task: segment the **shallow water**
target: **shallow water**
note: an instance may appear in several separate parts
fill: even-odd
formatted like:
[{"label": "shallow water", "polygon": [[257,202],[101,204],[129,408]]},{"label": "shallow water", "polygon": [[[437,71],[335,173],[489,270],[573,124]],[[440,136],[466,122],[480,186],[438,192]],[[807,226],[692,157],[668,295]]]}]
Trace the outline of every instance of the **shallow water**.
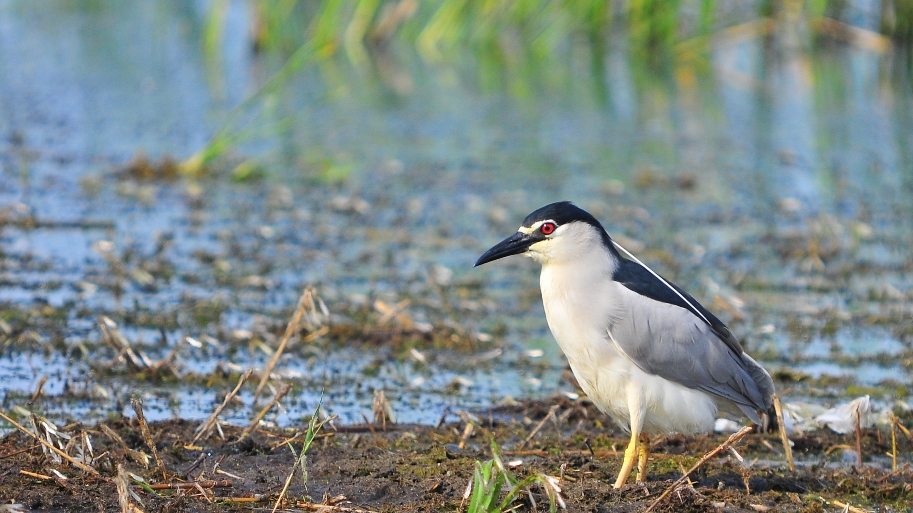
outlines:
[{"label": "shallow water", "polygon": [[[850,384],[893,391],[911,381],[913,298],[913,99],[909,71],[896,54],[826,39],[810,49],[792,43],[792,27],[781,26],[768,38],[751,34],[714,41],[706,56],[684,60],[662,74],[639,68],[617,44],[605,57],[605,68],[593,71],[587,50],[571,44],[549,73],[475,79],[490,68],[433,66],[403,47],[391,52],[386,71],[357,69],[343,57],[308,66],[250,117],[257,136],[239,142],[233,154],[259,156],[268,177],[240,185],[225,179],[138,180],[117,172],[137,152],[187,158],[221,126],[228,110],[257,89],[276,66],[274,56],[254,56],[240,37],[227,37],[220,63],[204,58],[199,40],[205,5],[100,3],[91,11],[22,1],[0,3],[0,200],[0,313],[12,329],[0,343],[3,407],[25,406],[42,375],[48,375],[43,398],[29,408],[54,416],[96,418],[128,409],[131,394],[143,395],[151,418],[206,418],[243,369],[265,365],[303,288],[313,284],[338,324],[379,323],[376,300],[390,306],[409,298],[403,311],[412,320],[465,335],[451,348],[413,336],[402,346],[345,339],[291,347],[275,371],[297,385],[273,420],[286,425],[311,413],[323,392],[326,409],[350,423],[370,417],[373,389],[385,389],[398,420],[433,423],[447,410],[483,409],[509,398],[572,390],[561,374],[564,364],[545,327],[533,263],[519,259],[471,269],[477,255],[515,229],[527,212],[551,200],[572,199],[602,220],[611,234],[655,269],[679,283],[727,322],[768,368],[837,379],[806,393],[830,403]],[[214,342],[179,350],[176,368],[191,380],[136,380],[102,340],[96,317],[114,317],[128,339],[158,361],[185,335]],[[251,391],[224,418],[241,423],[250,416]],[[247,11],[232,7],[228,29],[243,30]],[[280,121],[290,123],[287,132],[269,129]],[[524,356],[529,349],[543,351],[541,359]],[[412,347],[426,357],[424,363],[409,355]]]}]

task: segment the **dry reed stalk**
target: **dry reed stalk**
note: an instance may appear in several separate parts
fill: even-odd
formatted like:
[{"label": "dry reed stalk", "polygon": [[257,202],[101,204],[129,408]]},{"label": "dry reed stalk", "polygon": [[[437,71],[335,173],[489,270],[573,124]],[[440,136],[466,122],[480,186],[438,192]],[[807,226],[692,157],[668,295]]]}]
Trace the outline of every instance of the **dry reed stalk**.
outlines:
[{"label": "dry reed stalk", "polygon": [[855,413],[855,428],[856,442],[857,464],[857,468],[861,468],[863,461],[861,443],[861,434],[860,417],[860,413],[858,408],[856,408]]},{"label": "dry reed stalk", "polygon": [[[279,506],[282,502],[284,498],[293,477],[299,465],[300,458],[299,456],[299,461],[296,461],[292,468],[290,473],[285,481],[284,485],[270,513],[275,513]],[[300,456],[304,456],[303,454]]]},{"label": "dry reed stalk", "polygon": [[99,424],[99,428],[110,438],[116,442],[125,452],[129,456],[136,461],[144,465],[145,468],[148,468],[149,462],[149,456],[143,452],[134,450],[128,447],[122,438],[118,434],[105,424]]},{"label": "dry reed stalk", "polygon": [[262,419],[291,389],[291,385],[285,385],[261,411],[257,415],[251,424],[242,432],[237,441],[239,442],[251,434],[259,424]]},{"label": "dry reed stalk", "polygon": [[689,476],[710,459],[721,452],[726,451],[742,438],[752,431],[753,426],[745,426],[739,431],[731,436],[716,448],[706,454],[681,477],[677,480],[660,495],[644,512],[649,513],[652,511],[682,483],[689,479]]},{"label": "dry reed stalk", "polygon": [[211,488],[232,487],[234,482],[227,480],[205,480],[207,481],[188,482],[170,483],[152,484],[148,486],[152,489],[155,490],[176,489],[174,490],[185,489],[194,489],[198,487],[207,489]]},{"label": "dry reed stalk", "polygon": [[24,433],[50,449],[60,456],[65,459],[78,468],[91,474],[94,476],[100,477],[100,473],[93,468],[73,458],[65,452],[39,437],[17,422],[2,412],[0,412],[0,416],[5,420]]},{"label": "dry reed stalk", "polygon": [[241,376],[235,388],[228,394],[226,396],[222,404],[219,405],[205,422],[197,429],[197,433],[190,443],[190,446],[194,444],[211,429],[218,416],[231,400],[238,392],[245,381],[249,378],[252,373],[252,369],[249,369]]},{"label": "dry reed stalk", "polygon": [[261,379],[254,394],[253,401],[255,403],[271,373],[278,361],[291,337],[298,331],[303,317],[308,307],[313,305],[313,291],[310,287],[303,291],[300,297],[295,311],[286,328],[286,330],[280,343],[262,374]]},{"label": "dry reed stalk", "polygon": [[892,421],[901,431],[908,439],[913,444],[913,434],[901,423],[899,419],[895,417],[891,413]]},{"label": "dry reed stalk", "polygon": [[161,472],[163,480],[167,480],[166,472],[163,464],[158,454],[156,446],[152,436],[151,431],[145,418],[142,406],[142,402],[134,398],[131,398],[131,404],[137,416],[138,423],[140,424],[141,431],[145,441],[152,453],[157,466]]},{"label": "dry reed stalk", "polygon": [[795,465],[790,444],[786,429],[783,411],[778,395],[774,394],[773,397],[773,401],[777,417],[780,437],[783,444],[788,467],[793,472],[797,471]]},{"label": "dry reed stalk", "polygon": [[373,417],[373,424],[380,424],[385,432],[387,431],[387,421],[389,417],[391,424],[396,422],[393,412],[392,406],[387,399],[383,390],[375,390],[372,403]]},{"label": "dry reed stalk", "polygon": [[115,322],[106,316],[100,316],[97,321],[106,342],[114,349],[118,352],[118,357],[121,358],[126,354],[129,358],[125,359],[129,365],[136,369],[141,369],[149,367],[142,358],[134,352],[129,342],[119,331]]},{"label": "dry reed stalk", "polygon": [[412,300],[406,299],[392,306],[380,300],[375,301],[374,306],[375,310],[383,315],[378,322],[378,326],[383,326],[392,319],[396,319],[397,323],[407,329],[411,328],[413,322],[411,318],[401,311],[410,304]]},{"label": "dry reed stalk", "polygon": [[306,343],[312,342],[318,338],[329,333],[329,326],[324,326],[310,333],[301,339],[301,342]]},{"label": "dry reed stalk", "polygon": [[117,475],[114,480],[116,487],[118,497],[118,501],[121,509],[121,513],[133,513],[129,499],[128,485],[129,481],[127,474],[124,468],[123,464],[117,463]]}]

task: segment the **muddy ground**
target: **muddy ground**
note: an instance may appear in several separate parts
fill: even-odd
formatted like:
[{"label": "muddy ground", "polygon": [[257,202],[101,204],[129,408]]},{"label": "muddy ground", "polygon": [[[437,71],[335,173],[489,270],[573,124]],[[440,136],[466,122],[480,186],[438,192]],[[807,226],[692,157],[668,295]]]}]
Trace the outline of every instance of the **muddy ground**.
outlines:
[{"label": "muddy ground", "polygon": [[[496,440],[517,478],[536,473],[559,477],[568,511],[645,511],[654,500],[704,454],[728,438],[725,434],[655,438],[647,483],[631,483],[619,490],[611,488],[626,440],[622,432],[584,400],[572,401],[563,397],[545,401],[529,402],[488,412],[462,413],[460,422],[438,425],[325,425],[306,455],[307,483],[296,473],[280,505],[282,509],[316,511],[320,503],[334,505],[324,511],[466,511],[462,497],[477,461],[491,460],[490,440]],[[149,425],[165,474],[150,457],[148,467],[138,461],[151,452],[136,419],[120,418],[89,426],[76,423],[58,428],[77,441],[69,444],[68,454],[89,453],[80,434],[88,432],[93,457],[85,459],[99,476],[53,460],[34,439],[17,430],[0,440],[0,501],[26,511],[120,511],[115,481],[118,466],[152,484],[211,481],[221,481],[220,486],[151,491],[133,481],[131,503],[145,511],[217,511],[273,508],[296,461],[286,441],[300,451],[305,429],[259,430],[237,443],[242,427],[222,426],[222,432],[191,444],[198,422],[174,420]],[[910,468],[911,442],[898,432],[899,470],[891,472],[891,432],[871,429],[862,434],[863,467],[855,466],[855,435],[838,435],[824,429],[792,437],[799,470],[791,472],[785,466],[778,434],[749,434],[738,446],[746,462],[741,465],[731,454],[717,456],[692,475],[692,487],[681,487],[662,502],[656,511],[797,511],[910,511],[913,507],[913,472]],[[521,511],[548,511],[548,501],[542,489],[534,485],[514,505]],[[552,408],[555,415],[535,431]],[[124,444],[114,441],[111,432],[118,434]],[[467,422],[474,426],[468,435]]]}]

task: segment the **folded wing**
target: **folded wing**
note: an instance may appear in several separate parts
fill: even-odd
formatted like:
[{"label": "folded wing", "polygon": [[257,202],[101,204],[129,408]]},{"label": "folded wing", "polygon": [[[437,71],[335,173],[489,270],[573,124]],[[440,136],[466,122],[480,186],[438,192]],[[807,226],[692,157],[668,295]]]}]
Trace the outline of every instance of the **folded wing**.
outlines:
[{"label": "folded wing", "polygon": [[617,292],[622,295],[609,319],[608,338],[642,370],[694,389],[698,389],[731,401],[754,422],[760,422],[757,412],[767,411],[771,405],[774,388],[769,374],[749,356],[745,354],[726,326],[684,291],[655,274],[640,262],[623,260],[613,278],[622,285]]}]

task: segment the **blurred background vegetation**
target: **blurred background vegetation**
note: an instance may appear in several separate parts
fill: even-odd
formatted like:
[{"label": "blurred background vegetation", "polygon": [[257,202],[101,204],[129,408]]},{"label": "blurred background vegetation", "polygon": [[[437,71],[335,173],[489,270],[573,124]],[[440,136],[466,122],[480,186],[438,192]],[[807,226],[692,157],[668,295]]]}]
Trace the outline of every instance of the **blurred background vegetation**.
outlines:
[{"label": "blurred background vegetation", "polygon": [[[277,72],[235,110],[218,135],[179,168],[186,173],[199,173],[233,143],[265,132],[263,126],[251,131],[248,114],[304,67],[314,63],[331,86],[344,87],[354,76],[395,96],[409,95],[414,89],[416,67],[430,66],[454,71],[453,79],[481,92],[507,93],[511,97],[533,103],[542,91],[573,91],[581,79],[598,104],[608,102],[606,73],[607,59],[613,53],[628,61],[636,83],[672,78],[694,82],[695,71],[711,67],[714,47],[742,40],[762,39],[766,53],[777,55],[812,51],[832,44],[847,44],[882,53],[892,49],[908,74],[913,36],[913,0],[856,1],[844,0],[478,0],[419,1],[415,0],[252,0],[244,2],[250,48],[276,62]],[[240,36],[230,28],[229,11],[239,5],[231,0],[212,0],[206,9],[202,38],[206,58],[212,65],[221,62],[226,39]],[[235,170],[235,177],[257,176],[258,164],[248,160]],[[266,133],[291,125],[273,120]]]}]

